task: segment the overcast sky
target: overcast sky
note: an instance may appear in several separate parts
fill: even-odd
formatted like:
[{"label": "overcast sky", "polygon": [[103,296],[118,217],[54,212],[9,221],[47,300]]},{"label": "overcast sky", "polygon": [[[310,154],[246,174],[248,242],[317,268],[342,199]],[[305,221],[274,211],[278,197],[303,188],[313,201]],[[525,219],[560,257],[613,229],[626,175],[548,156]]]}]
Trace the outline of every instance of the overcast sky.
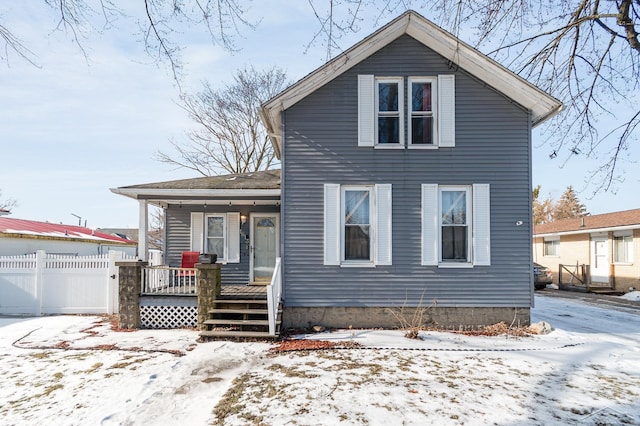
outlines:
[{"label": "overcast sky", "polygon": [[[150,182],[197,177],[193,172],[171,169],[153,158],[157,150],[170,150],[169,138],[180,139],[192,124],[177,104],[179,92],[169,70],[152,62],[139,42],[134,18],[120,18],[115,27],[93,32],[82,44],[87,56],[73,43],[69,34],[54,31],[57,15],[42,1],[5,3],[0,6],[0,24],[14,31],[35,55],[36,67],[10,53],[8,61],[0,62],[0,188],[3,197],[19,201],[10,217],[59,223],[78,224],[77,214],[90,227],[137,227],[138,207],[136,201],[110,193],[109,188]],[[205,77],[215,88],[229,81],[236,70],[245,66],[267,68],[276,65],[284,69],[292,80],[297,80],[321,65],[325,58],[325,49],[320,45],[305,49],[319,26],[307,2],[278,1],[254,2],[250,17],[258,23],[255,30],[245,29],[237,42],[240,52],[230,53],[212,44],[205,35],[186,28],[182,35],[184,68],[183,90],[194,92]],[[535,132],[534,137],[534,185],[542,184],[542,194],[558,198],[569,184],[581,191],[588,171],[597,165],[577,156],[563,167],[563,159],[549,160],[551,150]],[[626,168],[626,182],[617,186],[617,193],[600,194],[590,200],[590,188],[578,194],[592,214],[640,207],[635,191],[640,179],[637,164]],[[372,19],[362,23],[360,33],[345,40],[342,48],[347,48],[376,29]],[[143,11],[133,9],[126,12],[135,16]],[[429,18],[429,11],[417,10]]]}]

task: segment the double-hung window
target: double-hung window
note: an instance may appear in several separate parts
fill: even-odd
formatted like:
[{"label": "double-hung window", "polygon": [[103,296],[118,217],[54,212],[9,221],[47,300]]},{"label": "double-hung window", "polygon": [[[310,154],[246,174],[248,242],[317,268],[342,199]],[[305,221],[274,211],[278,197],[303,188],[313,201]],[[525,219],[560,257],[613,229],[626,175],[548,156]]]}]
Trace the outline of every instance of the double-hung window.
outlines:
[{"label": "double-hung window", "polygon": [[371,197],[372,187],[357,188],[345,187],[342,191],[343,233],[343,247],[342,260],[348,262],[354,261],[355,262],[361,261],[370,262],[372,259],[372,245],[371,208],[372,208]]},{"label": "double-hung window", "polygon": [[357,185],[324,184],[324,265],[375,267],[379,265],[392,265],[392,188],[391,184]]},{"label": "double-hung window", "polygon": [[559,237],[545,237],[543,244],[543,255],[546,256],[555,257],[559,256],[559,249],[560,241]]},{"label": "double-hung window", "polygon": [[377,119],[376,144],[382,146],[400,146],[403,142],[404,125],[403,116],[403,95],[404,91],[402,78],[378,78],[376,81],[376,101]]},{"label": "double-hung window", "polygon": [[614,233],[614,262],[620,264],[629,263],[633,263],[633,240],[632,231],[627,232]]},{"label": "double-hung window", "polygon": [[358,75],[358,146],[363,147],[388,148],[446,148],[455,147],[455,74],[446,74],[429,77],[399,76],[389,77],[379,77],[367,74]]},{"label": "double-hung window", "polygon": [[436,113],[437,105],[437,78],[409,78],[409,102],[408,102],[410,118],[408,141],[410,146],[432,147],[436,145],[437,137]]},{"label": "double-hung window", "polygon": [[464,267],[487,266],[491,265],[490,258],[491,247],[490,240],[490,184],[458,185],[454,186],[433,184],[422,184],[422,265],[444,267]]},{"label": "double-hung window", "polygon": [[217,257],[222,260],[227,258],[225,256],[226,222],[226,215],[221,215],[214,214],[210,215],[206,215],[206,229],[205,242],[206,253],[211,254],[217,254]]},{"label": "double-hung window", "polygon": [[217,254],[218,261],[222,263],[240,263],[240,212],[215,213],[191,212],[191,223],[190,250],[210,254]]},{"label": "double-hung window", "polygon": [[470,188],[466,187],[442,187],[439,189],[440,207],[440,260],[442,263],[451,262],[460,262],[464,263],[469,262],[470,258],[471,227],[469,221],[471,217],[470,210]]}]

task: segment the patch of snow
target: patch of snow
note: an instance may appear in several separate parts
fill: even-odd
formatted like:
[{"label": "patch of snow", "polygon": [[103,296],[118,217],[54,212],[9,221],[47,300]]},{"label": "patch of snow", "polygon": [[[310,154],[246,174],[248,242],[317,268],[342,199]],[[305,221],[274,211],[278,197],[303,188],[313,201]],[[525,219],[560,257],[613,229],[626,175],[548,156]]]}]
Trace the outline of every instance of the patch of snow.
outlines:
[{"label": "patch of snow", "polygon": [[271,352],[272,343],[220,341],[198,344],[195,330],[146,330],[114,332],[105,316],[57,316],[34,318],[0,318],[0,416],[3,424],[35,425],[50,424],[155,425],[338,424],[342,425],[427,424],[640,424],[640,315],[596,307],[573,300],[536,296],[536,306],[532,311],[532,322],[546,321],[555,328],[550,334],[527,337],[484,337],[432,331],[420,333],[420,339],[405,339],[401,330],[342,330],[302,335],[297,338],[359,343],[360,348],[293,352]]},{"label": "patch of snow", "polygon": [[618,297],[632,301],[640,301],[640,291],[633,291]]}]

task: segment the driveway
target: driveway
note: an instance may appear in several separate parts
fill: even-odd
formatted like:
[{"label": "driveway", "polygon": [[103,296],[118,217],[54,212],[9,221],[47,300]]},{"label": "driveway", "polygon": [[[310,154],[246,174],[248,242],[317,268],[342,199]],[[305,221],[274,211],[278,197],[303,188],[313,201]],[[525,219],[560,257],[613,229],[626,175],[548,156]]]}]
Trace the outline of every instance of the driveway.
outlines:
[{"label": "driveway", "polygon": [[540,296],[555,298],[566,299],[591,305],[606,308],[637,315],[640,315],[640,301],[627,300],[618,296],[603,295],[592,293],[586,293],[560,290],[548,287],[543,290],[537,290],[535,293],[537,301],[539,295]]}]

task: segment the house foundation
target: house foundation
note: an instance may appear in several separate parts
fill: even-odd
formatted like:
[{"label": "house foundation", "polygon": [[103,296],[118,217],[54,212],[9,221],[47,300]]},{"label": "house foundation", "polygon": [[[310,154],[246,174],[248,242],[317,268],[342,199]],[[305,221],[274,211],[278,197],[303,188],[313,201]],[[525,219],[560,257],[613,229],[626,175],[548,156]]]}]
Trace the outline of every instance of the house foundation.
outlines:
[{"label": "house foundation", "polygon": [[285,307],[283,314],[283,329],[292,328],[307,328],[315,325],[319,325],[329,328],[403,328],[403,324],[418,325],[413,321],[422,315],[422,326],[435,326],[447,329],[473,329],[502,322],[519,326],[528,326],[530,322],[530,309],[523,307],[441,307],[406,307],[402,308],[396,307]]}]

